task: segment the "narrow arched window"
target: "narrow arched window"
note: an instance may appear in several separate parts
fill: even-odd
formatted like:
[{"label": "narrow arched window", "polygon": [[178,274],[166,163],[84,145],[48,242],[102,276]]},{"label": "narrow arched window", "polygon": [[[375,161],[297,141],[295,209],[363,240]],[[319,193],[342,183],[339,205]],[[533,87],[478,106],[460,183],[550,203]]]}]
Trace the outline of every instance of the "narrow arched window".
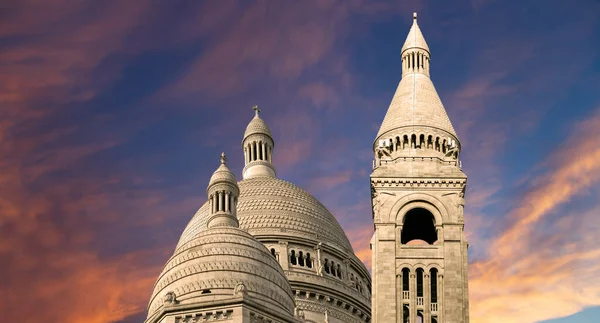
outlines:
[{"label": "narrow arched window", "polygon": [[304,266],[305,262],[304,263],[303,252],[301,251],[300,250],[298,259],[298,263],[300,266]]},{"label": "narrow arched window", "polygon": [[327,258],[325,260],[324,268],[326,273],[329,274],[330,274],[329,262]]},{"label": "narrow arched window", "polygon": [[423,274],[424,272],[422,268],[418,268],[416,272],[417,288],[417,297],[423,297],[423,279],[424,275]]},{"label": "narrow arched window", "polygon": [[410,287],[409,279],[410,271],[408,268],[403,268],[402,271],[402,290],[405,291],[409,291]]},{"label": "narrow arched window", "polygon": [[274,248],[270,248],[272,249],[270,250],[273,257],[276,258],[276,252]]},{"label": "narrow arched window", "polygon": [[430,286],[431,290],[430,291],[431,299],[431,303],[437,303],[437,278],[438,272],[436,268],[432,268],[430,271]]},{"label": "narrow arched window", "polygon": [[341,279],[342,279],[342,273],[340,265],[338,263],[337,268],[337,277]]},{"label": "narrow arched window", "polygon": [[308,268],[312,268],[312,261],[310,253],[307,253],[306,258],[306,265]]},{"label": "narrow arched window", "polygon": [[290,261],[292,265],[297,265],[297,263],[296,254],[294,250],[291,251]]},{"label": "narrow arched window", "polygon": [[331,274],[334,276],[336,276],[336,267],[335,262],[331,261]]}]

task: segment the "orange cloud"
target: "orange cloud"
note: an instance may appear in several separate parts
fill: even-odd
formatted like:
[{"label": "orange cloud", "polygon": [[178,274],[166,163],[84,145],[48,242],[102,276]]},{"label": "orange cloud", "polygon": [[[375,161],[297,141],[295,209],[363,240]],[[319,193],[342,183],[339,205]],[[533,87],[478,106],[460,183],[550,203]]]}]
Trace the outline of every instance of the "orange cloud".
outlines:
[{"label": "orange cloud", "polygon": [[600,135],[600,112],[577,125],[571,136],[560,146],[543,166],[547,167],[547,171],[539,177],[532,180],[534,184],[531,190],[523,196],[515,206],[509,217],[512,223],[499,237],[495,238],[489,249],[490,260],[473,263],[470,270],[471,315],[476,323],[514,322],[532,322],[568,315],[587,307],[600,304],[600,295],[596,292],[600,287],[600,264],[600,249],[592,240],[600,234],[600,227],[591,225],[576,225],[576,223],[593,223],[600,209],[600,205],[586,214],[564,214],[554,227],[560,232],[547,237],[539,238],[537,228],[553,211],[600,181],[600,143],[597,139]]},{"label": "orange cloud", "polygon": [[362,228],[351,229],[347,231],[347,235],[353,247],[354,251],[356,255],[365,265],[370,272],[371,268],[371,256],[370,241],[372,237],[374,231],[373,227],[364,227]]}]

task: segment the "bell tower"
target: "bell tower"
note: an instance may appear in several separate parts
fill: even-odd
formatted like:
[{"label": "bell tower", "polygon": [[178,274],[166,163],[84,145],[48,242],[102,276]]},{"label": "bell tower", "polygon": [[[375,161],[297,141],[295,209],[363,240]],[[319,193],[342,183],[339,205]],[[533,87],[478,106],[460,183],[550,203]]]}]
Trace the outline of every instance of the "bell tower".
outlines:
[{"label": "bell tower", "polygon": [[467,256],[468,245],[464,233],[464,196],[467,178],[461,169],[460,156],[461,144],[430,78],[430,50],[417,23],[417,17],[415,12],[413,22],[401,52],[402,76],[373,145],[374,156],[371,178],[373,217],[375,231],[371,241],[373,285],[372,296],[372,313],[373,323],[469,323]]}]

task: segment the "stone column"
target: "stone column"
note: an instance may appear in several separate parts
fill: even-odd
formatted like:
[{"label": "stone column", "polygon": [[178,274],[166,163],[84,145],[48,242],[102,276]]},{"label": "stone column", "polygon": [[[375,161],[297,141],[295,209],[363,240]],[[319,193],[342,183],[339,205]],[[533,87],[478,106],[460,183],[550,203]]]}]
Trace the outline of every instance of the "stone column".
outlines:
[{"label": "stone column", "polygon": [[424,272],[423,275],[423,282],[424,310],[424,323],[430,323],[431,321],[430,309],[431,299],[430,277],[429,272]]},{"label": "stone column", "polygon": [[411,272],[409,277],[410,288],[409,286],[410,294],[410,315],[409,322],[412,323],[416,323],[416,298],[417,294],[416,281],[416,274],[413,272]]},{"label": "stone column", "polygon": [[230,212],[230,194],[231,193],[227,192],[225,194],[225,210],[226,212]]},{"label": "stone column", "polygon": [[397,293],[396,298],[396,323],[404,323],[403,320],[403,303],[402,276],[402,271],[399,272],[401,273],[396,275],[396,289]]},{"label": "stone column", "polygon": [[342,280],[347,284],[350,280],[350,272],[349,263],[349,259],[344,259],[343,262],[345,270],[342,272]]},{"label": "stone column", "polygon": [[284,242],[279,241],[279,261],[281,266],[283,270],[289,270],[289,264],[288,247],[288,243],[284,241]]},{"label": "stone column", "polygon": [[262,147],[262,160],[266,160],[265,161],[267,160],[266,149],[266,145],[267,144],[263,143],[261,149]]},{"label": "stone column", "polygon": [[443,275],[439,274],[438,275],[438,283],[437,281],[438,287],[438,322],[444,322],[444,314],[445,310],[444,301],[444,292]]}]

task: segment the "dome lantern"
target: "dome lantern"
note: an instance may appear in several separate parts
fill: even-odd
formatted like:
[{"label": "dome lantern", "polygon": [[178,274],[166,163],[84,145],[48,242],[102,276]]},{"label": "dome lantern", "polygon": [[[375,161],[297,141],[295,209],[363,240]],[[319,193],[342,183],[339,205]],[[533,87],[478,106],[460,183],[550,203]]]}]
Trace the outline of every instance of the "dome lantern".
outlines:
[{"label": "dome lantern", "polygon": [[209,218],[207,222],[208,228],[220,226],[228,226],[239,227],[237,216],[237,205],[239,194],[239,188],[235,176],[226,165],[227,158],[224,152],[221,155],[221,164],[218,169],[214,172],[210,180],[207,190],[209,206]]},{"label": "dome lantern", "polygon": [[242,143],[245,159],[245,166],[243,172],[243,179],[261,176],[276,177],[275,169],[272,163],[272,158],[274,143],[270,130],[264,121],[259,115],[261,111],[256,104],[253,108],[255,115],[248,125],[246,129]]}]

